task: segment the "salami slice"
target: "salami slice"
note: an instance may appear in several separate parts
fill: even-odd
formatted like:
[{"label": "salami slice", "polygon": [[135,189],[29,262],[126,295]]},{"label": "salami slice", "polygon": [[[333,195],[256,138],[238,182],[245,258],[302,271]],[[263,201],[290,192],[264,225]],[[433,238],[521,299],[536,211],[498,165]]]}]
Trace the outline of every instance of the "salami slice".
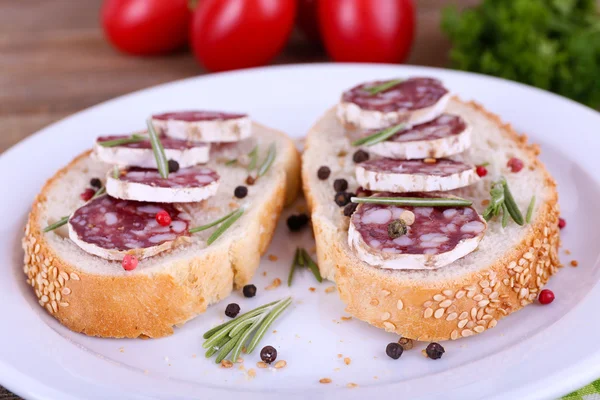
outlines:
[{"label": "salami slice", "polygon": [[[110,260],[122,260],[126,254],[135,255],[139,258],[146,258],[167,250],[185,241],[188,234],[189,216],[172,205],[121,200],[108,196],[102,196],[87,203],[82,207],[75,211],[69,220],[68,226],[70,239],[86,252]],[[156,220],[156,214],[161,211],[166,211],[171,217],[172,221],[169,226],[160,226]]]},{"label": "salami slice", "polygon": [[[433,269],[445,266],[474,251],[483,237],[487,224],[472,207],[405,207],[371,204],[360,204],[350,219],[348,238],[349,246],[353,248],[359,258],[369,264],[388,269]],[[390,235],[389,224],[401,218],[407,210],[411,212],[413,221],[406,221],[413,223],[406,227],[407,231],[404,235]],[[389,197],[395,194],[382,193],[377,195]]]},{"label": "salami slice", "polygon": [[[126,140],[132,136],[102,136],[97,138],[94,150],[97,157],[104,162],[121,166],[132,166],[144,168],[156,168],[156,160],[149,140],[145,134],[139,134],[147,138],[142,141],[136,142],[125,143],[114,146],[106,147],[101,144],[121,140]],[[185,168],[199,164],[205,163],[209,161],[211,145],[207,143],[170,138],[161,134],[160,140],[165,150],[165,154],[167,158],[178,162],[180,168]]]},{"label": "salami slice", "polygon": [[438,79],[418,77],[407,79],[380,92],[373,94],[368,90],[390,82],[391,81],[379,81],[363,83],[343,93],[337,112],[342,123],[367,129],[375,129],[397,124],[403,122],[410,126],[429,121],[439,116],[445,108],[450,96],[448,91]]},{"label": "salami slice", "polygon": [[161,114],[153,115],[152,120],[154,126],[168,136],[176,139],[191,140],[206,142],[236,142],[251,136],[252,123],[248,115],[244,114],[230,113],[207,111],[182,111],[180,112],[170,112]]},{"label": "salami slice", "polygon": [[400,193],[407,192],[426,192],[451,190],[473,184],[480,179],[476,172],[475,166],[458,161],[447,159],[405,160],[400,160],[384,158],[367,161],[356,165],[356,177],[358,184],[366,189],[376,191],[387,191]]},{"label": "salami slice", "polygon": [[106,191],[109,195],[121,199],[140,201],[152,201],[162,203],[174,203],[197,202],[213,196],[217,191],[219,184],[219,175],[211,169],[200,166],[183,168],[174,173],[170,173],[167,179],[163,179],[157,170],[132,167],[121,170],[118,178],[113,177],[113,170],[107,173]]},{"label": "salami slice", "polygon": [[[469,125],[459,116],[448,114],[443,114],[434,120],[400,131],[386,141],[375,144],[369,147],[370,151],[384,157],[400,159],[442,158],[458,154],[468,149],[471,144],[471,130]],[[374,133],[374,131],[368,131],[363,134],[366,136]]]}]

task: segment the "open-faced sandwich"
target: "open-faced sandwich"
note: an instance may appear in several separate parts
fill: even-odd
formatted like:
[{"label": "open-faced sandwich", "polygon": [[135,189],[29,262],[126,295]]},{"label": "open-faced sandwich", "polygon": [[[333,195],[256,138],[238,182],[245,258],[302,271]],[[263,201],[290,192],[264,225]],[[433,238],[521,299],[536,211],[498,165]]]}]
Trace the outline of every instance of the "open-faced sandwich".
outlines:
[{"label": "open-faced sandwich", "polygon": [[537,158],[539,149],[479,105],[454,98],[439,80],[428,78],[411,78],[364,83],[344,92],[339,104],[325,113],[308,134],[303,157],[302,178],[311,213],[321,275],[335,281],[350,314],[375,326],[408,338],[426,341],[456,339],[480,333],[495,326],[500,319],[534,301],[550,277],[560,267],[557,251],[559,240],[557,193],[554,180]]},{"label": "open-faced sandwich", "polygon": [[124,136],[106,136],[97,138],[93,149],[78,156],[49,180],[35,200],[25,230],[23,245],[25,252],[24,271],[42,307],[70,329],[90,335],[106,337],[158,337],[171,334],[173,329],[206,310],[207,306],[227,297],[233,289],[242,287],[251,279],[272,237],[276,223],[285,202],[293,200],[299,187],[299,156],[293,142],[282,133],[252,122],[247,115],[197,111],[160,114],[148,119],[148,131]]}]

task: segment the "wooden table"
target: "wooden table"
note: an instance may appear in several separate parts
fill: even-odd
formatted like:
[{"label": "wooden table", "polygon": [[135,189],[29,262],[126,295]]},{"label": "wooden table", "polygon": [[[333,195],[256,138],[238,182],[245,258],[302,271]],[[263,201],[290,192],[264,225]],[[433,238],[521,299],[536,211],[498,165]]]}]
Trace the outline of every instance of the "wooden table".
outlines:
[{"label": "wooden table", "polygon": [[[157,58],[135,58],[116,53],[104,39],[97,20],[101,0],[0,0],[0,124],[2,131],[0,138],[0,153],[32,133],[53,122],[92,105],[135,90],[178,79],[206,73],[195,61],[189,53],[184,51],[170,56]],[[418,25],[415,43],[408,64],[446,66],[449,45],[439,30],[440,7],[452,1],[442,0],[416,0],[418,15]],[[274,64],[327,61],[327,57],[323,52],[308,46],[296,32],[285,51],[275,59]],[[0,400],[19,398],[0,387]],[[455,0],[462,6],[474,4],[479,0]]]}]

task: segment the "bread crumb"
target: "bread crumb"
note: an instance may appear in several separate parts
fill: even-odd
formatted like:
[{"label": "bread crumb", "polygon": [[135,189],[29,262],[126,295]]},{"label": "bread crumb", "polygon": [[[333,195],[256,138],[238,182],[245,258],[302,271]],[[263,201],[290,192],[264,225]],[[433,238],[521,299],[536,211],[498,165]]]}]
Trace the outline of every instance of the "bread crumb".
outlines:
[{"label": "bread crumb", "polygon": [[254,378],[256,375],[256,370],[255,370],[251,368],[251,369],[248,370],[248,376],[252,378]]},{"label": "bread crumb", "polygon": [[220,364],[222,368],[232,368],[233,364],[231,361],[227,360],[222,360]]},{"label": "bread crumb", "polygon": [[192,354],[192,358],[196,358],[198,356],[196,354]]},{"label": "bread crumb", "polygon": [[428,358],[428,357],[427,353],[425,349],[424,348],[421,352],[424,357],[427,358]]},{"label": "bread crumb", "polygon": [[401,337],[398,341],[398,343],[402,346],[403,350],[409,350],[413,348],[414,347],[414,343],[412,339]]},{"label": "bread crumb", "polygon": [[311,288],[310,286],[309,291],[314,292],[316,291],[316,288],[312,287]]},{"label": "bread crumb", "polygon": [[263,271],[263,274],[262,275],[266,277],[267,275],[267,271]]},{"label": "bread crumb", "polygon": [[351,359],[349,357],[345,357],[347,358],[344,358],[344,362],[346,365],[350,365],[351,363]]},{"label": "bread crumb", "polygon": [[275,363],[275,368],[278,369],[284,368],[287,364],[288,363],[284,360],[279,360],[281,361],[277,361],[276,365]]},{"label": "bread crumb", "polygon": [[486,199],[482,200],[481,204],[482,206],[486,206],[489,205],[490,201],[489,199]]},{"label": "bread crumb", "polygon": [[344,356],[342,354],[338,354],[337,356],[338,358],[342,358]]},{"label": "bread crumb", "polygon": [[342,315],[341,320],[346,321],[352,320],[352,317],[344,316],[343,317]]},{"label": "bread crumb", "polygon": [[280,286],[281,284],[281,279],[277,278],[275,278],[271,284],[269,286],[265,287],[265,290],[271,290],[276,288]]},{"label": "bread crumb", "polygon": [[567,249],[564,250],[565,254],[570,255],[571,253],[571,251]]},{"label": "bread crumb", "polygon": [[323,378],[319,380],[319,383],[324,384],[328,384],[332,382],[333,381],[329,378]]},{"label": "bread crumb", "polygon": [[263,369],[268,367],[268,366],[265,362],[261,361],[260,361],[258,362],[257,362],[256,366],[259,368]]},{"label": "bread crumb", "polygon": [[335,291],[336,289],[336,287],[334,286],[330,286],[326,288],[325,291],[326,293],[330,293]]},{"label": "bread crumb", "polygon": [[120,347],[119,350],[119,352],[124,353],[125,352],[124,347]]},{"label": "bread crumb", "polygon": [[231,202],[230,201],[229,206],[231,209],[235,208],[239,208],[239,204],[235,202]]},{"label": "bread crumb", "polygon": [[378,378],[379,380],[378,376],[373,376],[373,379],[377,380]]},{"label": "bread crumb", "polygon": [[241,357],[238,357],[237,361],[236,359],[236,363],[243,363],[244,361]]},{"label": "bread crumb", "polygon": [[338,372],[342,369],[338,367],[339,368],[334,368],[334,372]]},{"label": "bread crumb", "polygon": [[277,330],[273,330],[272,333],[275,334],[277,333]]},{"label": "bread crumb", "polygon": [[238,370],[245,370],[245,368],[243,364],[241,364],[240,366],[239,364]]},{"label": "bread crumb", "polygon": [[278,257],[277,256],[273,254],[269,254],[268,257],[269,260],[273,262],[277,261],[278,259]]},{"label": "bread crumb", "polygon": [[346,385],[348,389],[349,387],[350,389],[358,387],[358,384],[354,383],[350,382],[352,383],[349,383]]},{"label": "bread crumb", "polygon": [[571,266],[573,267],[577,267],[578,265],[578,261],[574,260],[573,259],[570,263]]}]

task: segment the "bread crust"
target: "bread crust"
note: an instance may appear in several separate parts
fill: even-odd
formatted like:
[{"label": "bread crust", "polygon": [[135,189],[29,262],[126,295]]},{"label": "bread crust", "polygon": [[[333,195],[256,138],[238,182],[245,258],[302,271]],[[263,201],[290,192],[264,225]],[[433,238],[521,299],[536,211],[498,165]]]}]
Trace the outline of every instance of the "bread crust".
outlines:
[{"label": "bread crust", "polygon": [[173,327],[181,325],[206,310],[207,306],[226,298],[234,288],[240,288],[250,281],[259,264],[261,255],[265,252],[271,240],[284,203],[290,203],[296,198],[300,184],[300,162],[299,154],[292,140],[286,138],[285,151],[278,154],[282,159],[280,167],[286,173],[273,175],[277,181],[274,190],[266,194],[257,218],[250,222],[240,240],[220,240],[190,259],[178,261],[164,270],[152,273],[137,271],[120,275],[103,275],[89,273],[57,257],[38,223],[50,187],[83,158],[90,156],[90,150],[82,153],[48,180],[34,201],[25,230],[25,234],[22,243],[25,254],[24,261],[24,271],[41,305],[56,319],[71,330],[93,336],[121,338],[149,337],[154,338],[170,335],[174,332]]},{"label": "bread crust", "polygon": [[[348,252],[340,240],[341,227],[337,227],[325,218],[313,214],[312,222],[317,243],[317,255],[322,276],[336,282],[341,299],[347,304],[347,312],[353,316],[381,329],[409,338],[422,341],[439,341],[471,336],[494,327],[500,319],[534,301],[542,288],[561,265],[558,256],[559,236],[558,221],[559,211],[556,184],[544,166],[537,158],[539,147],[527,143],[527,137],[516,133],[509,124],[504,124],[497,115],[491,113],[475,102],[469,102],[468,106],[483,114],[492,121],[527,154],[529,163],[542,171],[546,186],[551,194],[542,205],[534,220],[527,226],[528,232],[520,243],[487,267],[449,279],[426,281],[412,280],[376,267],[370,267]],[[302,172],[305,196],[312,212],[319,200],[310,185],[309,170],[305,165]],[[307,145],[309,149],[311,132],[308,136]]]}]

